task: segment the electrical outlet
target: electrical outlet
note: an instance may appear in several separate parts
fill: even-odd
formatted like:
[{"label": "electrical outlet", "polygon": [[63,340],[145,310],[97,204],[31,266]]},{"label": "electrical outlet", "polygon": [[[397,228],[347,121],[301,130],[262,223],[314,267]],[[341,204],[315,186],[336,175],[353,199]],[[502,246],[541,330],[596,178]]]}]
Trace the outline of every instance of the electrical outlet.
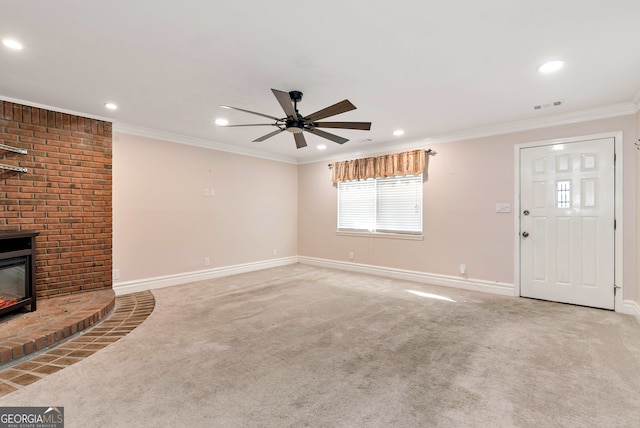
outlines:
[{"label": "electrical outlet", "polygon": [[116,280],[120,278],[120,270],[118,269],[113,269],[112,275],[112,279],[115,280]]},{"label": "electrical outlet", "polygon": [[273,256],[278,255],[278,250],[274,248],[273,251],[273,255],[275,255]]},{"label": "electrical outlet", "polygon": [[205,266],[209,266],[210,264],[210,259],[209,257],[205,257],[204,260],[204,264]]},{"label": "electrical outlet", "polygon": [[466,264],[460,264],[459,269],[461,275],[465,275],[467,271],[467,267]]},{"label": "electrical outlet", "polygon": [[349,253],[349,258],[350,260],[354,260],[354,253],[355,252],[351,251]]},{"label": "electrical outlet", "polygon": [[203,191],[203,197],[209,197],[210,193],[210,192],[209,188],[204,188]]}]

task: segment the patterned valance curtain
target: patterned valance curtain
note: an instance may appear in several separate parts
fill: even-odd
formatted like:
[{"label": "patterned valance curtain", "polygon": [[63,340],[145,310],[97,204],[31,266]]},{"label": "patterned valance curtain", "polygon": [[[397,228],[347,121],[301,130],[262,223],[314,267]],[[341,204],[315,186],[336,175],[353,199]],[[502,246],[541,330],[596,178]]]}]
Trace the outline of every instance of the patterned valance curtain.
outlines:
[{"label": "patterned valance curtain", "polygon": [[424,150],[416,150],[382,156],[365,158],[332,163],[332,180],[334,185],[342,181],[365,180],[371,178],[377,178],[412,175],[418,175],[424,172],[426,161],[426,154]]}]

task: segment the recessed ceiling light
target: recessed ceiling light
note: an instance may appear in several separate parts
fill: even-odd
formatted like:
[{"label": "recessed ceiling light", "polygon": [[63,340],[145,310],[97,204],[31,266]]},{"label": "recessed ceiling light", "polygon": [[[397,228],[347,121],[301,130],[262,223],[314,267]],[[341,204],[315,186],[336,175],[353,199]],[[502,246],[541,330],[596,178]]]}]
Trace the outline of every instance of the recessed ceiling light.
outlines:
[{"label": "recessed ceiling light", "polygon": [[317,147],[318,150],[324,150],[328,147],[324,144],[318,144]]},{"label": "recessed ceiling light", "polygon": [[17,40],[11,39],[3,39],[2,41],[3,45],[7,47],[15,50],[19,50],[23,49],[23,45],[19,42]]},{"label": "recessed ceiling light", "polygon": [[112,110],[116,110],[118,108],[116,104],[109,102],[108,102],[104,104],[106,109]]},{"label": "recessed ceiling light", "polygon": [[563,61],[559,61],[555,60],[557,61],[552,61],[542,64],[538,69],[540,72],[545,73],[551,73],[557,71],[563,67],[564,63]]},{"label": "recessed ceiling light", "polygon": [[400,136],[404,134],[405,132],[403,130],[399,129],[394,131],[393,130],[393,135],[396,136]]},{"label": "recessed ceiling light", "polygon": [[229,122],[228,121],[228,120],[223,118],[219,118],[215,120],[215,124],[218,126],[227,126]]}]

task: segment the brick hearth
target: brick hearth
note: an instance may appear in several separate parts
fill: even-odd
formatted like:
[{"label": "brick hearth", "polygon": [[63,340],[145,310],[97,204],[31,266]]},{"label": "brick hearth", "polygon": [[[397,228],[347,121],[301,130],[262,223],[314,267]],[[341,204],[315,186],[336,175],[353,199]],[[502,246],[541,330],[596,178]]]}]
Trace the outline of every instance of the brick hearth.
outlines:
[{"label": "brick hearth", "polygon": [[[20,326],[23,333],[22,337],[63,337],[65,340],[15,361],[0,365],[0,396],[8,394],[78,362],[125,336],[143,322],[151,313],[156,305],[152,293],[147,291],[115,297],[115,309],[102,320],[93,321],[108,308],[114,308],[114,295],[104,291],[74,295],[75,300],[67,302],[67,312],[60,312],[59,307],[64,305],[45,305],[36,312],[52,321],[47,330],[49,334],[43,334],[34,323],[23,316],[14,319],[16,326]],[[89,328],[69,338],[67,334],[84,324],[90,324]],[[0,347],[11,348],[11,346],[6,346],[9,340],[0,338]],[[36,348],[38,341],[30,339],[31,347]],[[84,299],[89,295],[94,295],[95,299]],[[4,325],[0,324],[0,328],[5,332]],[[59,322],[64,318],[65,322]]]},{"label": "brick hearth", "polygon": [[115,302],[115,296],[113,290],[100,290],[94,292],[63,296],[42,300],[36,312],[20,312],[0,318],[0,366],[51,346],[93,325],[106,316],[113,309]]}]

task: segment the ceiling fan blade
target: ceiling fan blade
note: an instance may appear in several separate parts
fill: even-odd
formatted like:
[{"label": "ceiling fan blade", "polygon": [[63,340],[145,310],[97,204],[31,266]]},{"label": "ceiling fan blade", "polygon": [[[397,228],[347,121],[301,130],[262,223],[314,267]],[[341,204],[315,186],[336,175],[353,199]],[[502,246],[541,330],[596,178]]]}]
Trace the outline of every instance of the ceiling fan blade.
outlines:
[{"label": "ceiling fan blade", "polygon": [[371,122],[316,122],[313,126],[317,128],[336,128],[349,129],[366,130],[370,130],[371,126]]},{"label": "ceiling fan blade", "polygon": [[319,136],[330,140],[335,142],[339,144],[343,144],[350,140],[318,129],[309,128],[309,129],[305,128],[305,130]]},{"label": "ceiling fan blade", "polygon": [[357,109],[349,100],[344,100],[340,102],[328,107],[311,114],[305,117],[306,120],[313,121],[336,115],[352,110]]},{"label": "ceiling fan blade", "polygon": [[296,144],[296,147],[299,149],[307,146],[306,140],[305,139],[302,133],[293,133]]},{"label": "ceiling fan blade", "polygon": [[241,111],[247,113],[256,115],[272,119],[276,121],[280,119],[273,116],[272,116],[256,112],[240,108],[230,106],[222,105],[220,107],[228,109],[236,110]]},{"label": "ceiling fan blade", "polygon": [[255,142],[261,142],[278,134],[283,131],[285,130],[283,129],[279,129],[275,131],[265,135],[261,137],[254,140],[252,141]]},{"label": "ceiling fan blade", "polygon": [[276,124],[271,123],[269,124],[247,124],[229,125],[228,125],[219,126],[223,128],[228,127],[240,127],[259,126],[276,126]]},{"label": "ceiling fan blade", "polygon": [[291,100],[291,97],[288,92],[286,92],[274,89],[271,89],[277,100],[281,106],[287,117],[291,117],[297,120],[298,117]]}]

